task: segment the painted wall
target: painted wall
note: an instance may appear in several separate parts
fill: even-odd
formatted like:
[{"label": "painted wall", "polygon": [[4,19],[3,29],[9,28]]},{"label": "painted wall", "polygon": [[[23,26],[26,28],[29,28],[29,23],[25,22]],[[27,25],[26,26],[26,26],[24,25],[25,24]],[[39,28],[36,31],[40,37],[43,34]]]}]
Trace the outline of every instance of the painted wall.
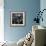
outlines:
[{"label": "painted wall", "polygon": [[[4,36],[5,40],[10,41],[17,41],[21,38],[22,38],[30,31],[31,31],[34,17],[36,17],[36,12],[38,12],[40,8],[40,0],[4,0]],[[10,12],[13,11],[24,11],[26,15],[26,25],[23,27],[10,27]]]},{"label": "painted wall", "polygon": [[[41,20],[40,25],[41,25],[46,27],[46,10],[43,12],[42,18],[43,16],[43,23]],[[40,3],[40,7],[41,11],[44,9],[46,9],[46,4],[46,0],[41,0]]]}]

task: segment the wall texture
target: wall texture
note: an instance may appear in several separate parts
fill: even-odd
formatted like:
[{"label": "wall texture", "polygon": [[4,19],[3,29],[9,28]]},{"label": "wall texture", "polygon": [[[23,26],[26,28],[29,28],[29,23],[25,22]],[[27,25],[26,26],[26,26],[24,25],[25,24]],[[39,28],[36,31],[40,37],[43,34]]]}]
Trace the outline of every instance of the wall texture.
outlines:
[{"label": "wall texture", "polygon": [[[23,37],[30,31],[31,31],[34,17],[36,17],[36,12],[38,12],[40,8],[40,0],[4,0],[4,34],[5,38],[4,36],[5,40],[10,41],[15,41],[15,42],[19,40],[19,39]],[[13,11],[24,11],[26,15],[26,25],[23,27],[10,27],[10,12]]]}]

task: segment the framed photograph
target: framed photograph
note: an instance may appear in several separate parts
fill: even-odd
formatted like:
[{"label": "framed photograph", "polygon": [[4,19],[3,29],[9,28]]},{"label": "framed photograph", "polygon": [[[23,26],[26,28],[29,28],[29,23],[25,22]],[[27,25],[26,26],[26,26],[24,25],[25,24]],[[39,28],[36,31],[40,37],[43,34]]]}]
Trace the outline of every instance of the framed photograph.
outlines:
[{"label": "framed photograph", "polygon": [[25,12],[11,12],[11,22],[10,20],[11,26],[24,26],[25,24]]}]

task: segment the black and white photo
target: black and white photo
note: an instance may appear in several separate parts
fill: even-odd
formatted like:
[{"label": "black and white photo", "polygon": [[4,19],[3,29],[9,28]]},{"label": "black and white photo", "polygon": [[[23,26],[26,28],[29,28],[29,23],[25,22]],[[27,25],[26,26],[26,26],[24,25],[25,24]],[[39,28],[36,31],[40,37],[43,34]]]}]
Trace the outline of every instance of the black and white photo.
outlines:
[{"label": "black and white photo", "polygon": [[11,12],[11,25],[14,26],[24,26],[25,24],[25,13],[23,12]]}]

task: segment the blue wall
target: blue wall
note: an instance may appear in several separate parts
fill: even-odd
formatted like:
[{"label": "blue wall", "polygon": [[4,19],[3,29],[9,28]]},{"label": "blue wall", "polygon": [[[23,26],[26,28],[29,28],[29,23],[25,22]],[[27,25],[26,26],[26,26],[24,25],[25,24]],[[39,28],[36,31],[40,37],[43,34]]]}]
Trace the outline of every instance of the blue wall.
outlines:
[{"label": "blue wall", "polygon": [[[25,36],[29,31],[31,31],[34,17],[36,17],[36,13],[35,15],[36,11],[39,11],[40,7],[40,0],[4,0],[4,34],[5,38],[4,36],[5,40],[10,41],[17,41],[21,38]],[[24,11],[26,15],[26,25],[23,27],[10,27],[10,12],[13,11]]]},{"label": "blue wall", "polygon": [[[42,18],[43,16],[43,23],[41,20],[40,25],[41,25],[46,27],[46,10],[43,12]],[[46,4],[46,0],[41,0],[40,3],[40,10],[43,11],[41,10],[46,9]]]}]

